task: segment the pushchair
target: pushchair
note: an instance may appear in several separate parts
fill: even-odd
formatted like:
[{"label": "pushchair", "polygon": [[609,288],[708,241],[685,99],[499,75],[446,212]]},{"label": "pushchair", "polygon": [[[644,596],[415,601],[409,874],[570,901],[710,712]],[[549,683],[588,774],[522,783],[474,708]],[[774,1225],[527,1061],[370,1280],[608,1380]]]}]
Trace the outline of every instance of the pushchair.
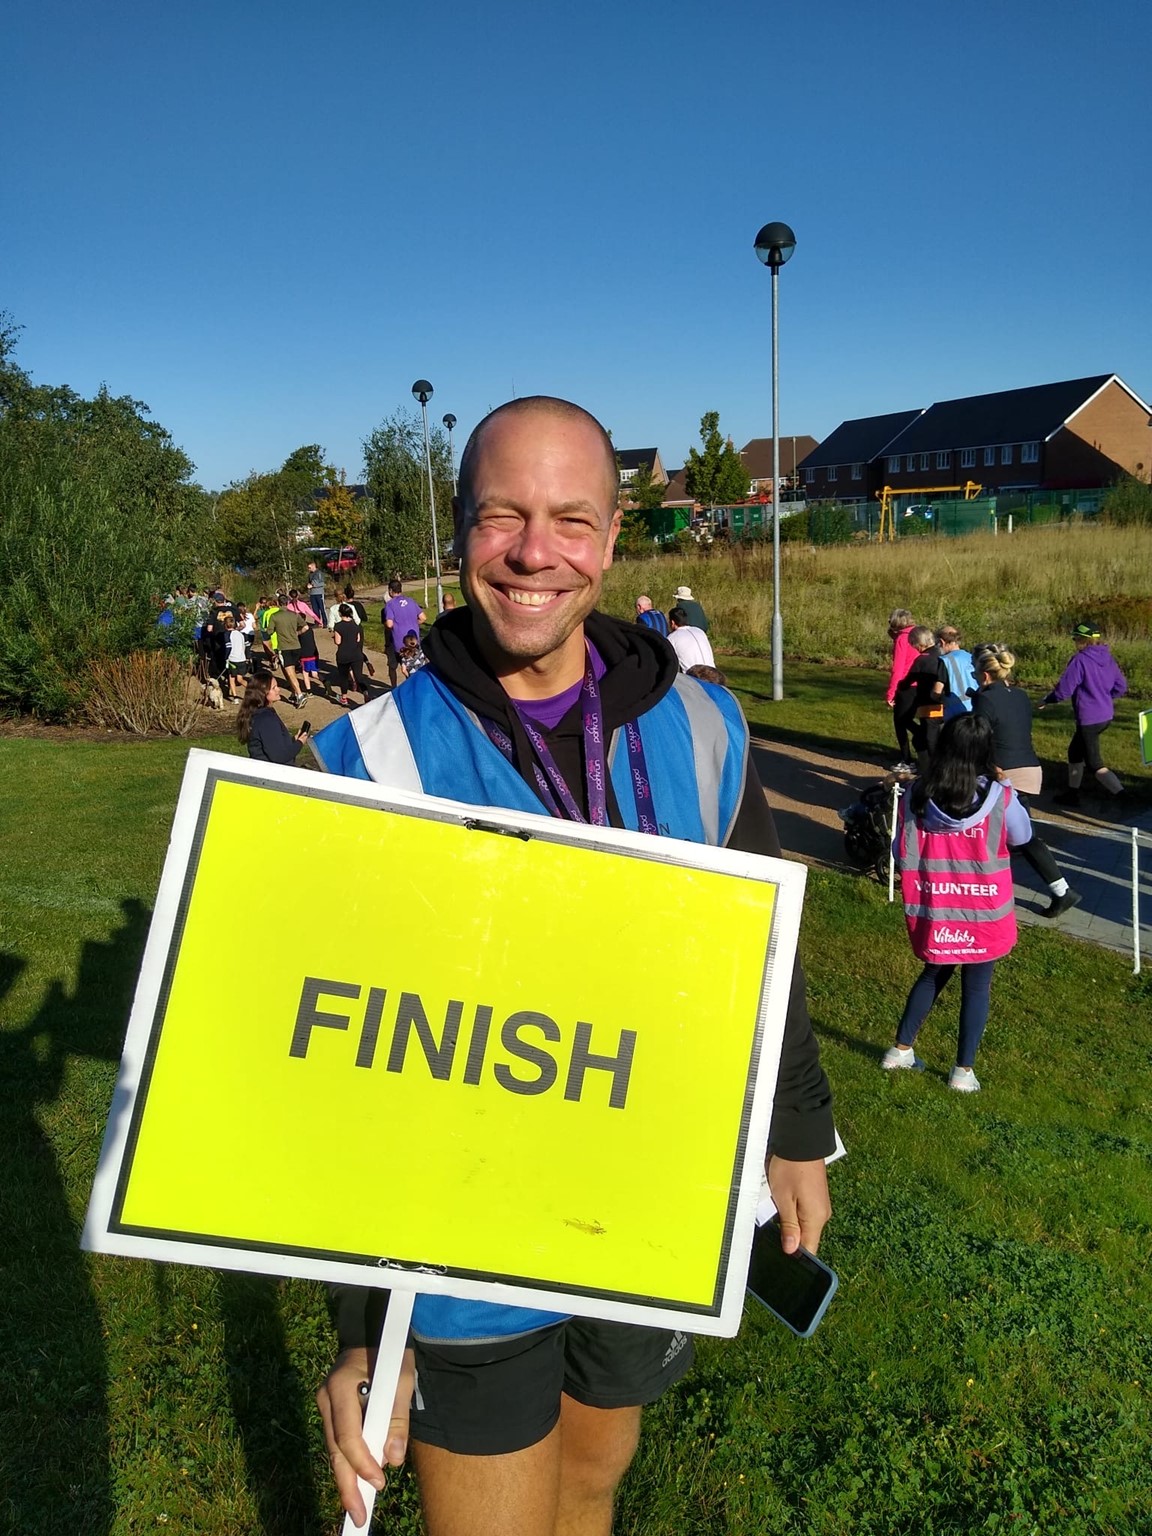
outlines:
[{"label": "pushchair", "polygon": [[904,793],[904,776],[890,775],[863,790],[859,801],[837,813],[844,823],[845,852],[849,861],[859,869],[873,871],[882,884],[888,882],[891,839],[892,790],[894,784],[900,785],[900,793]]}]

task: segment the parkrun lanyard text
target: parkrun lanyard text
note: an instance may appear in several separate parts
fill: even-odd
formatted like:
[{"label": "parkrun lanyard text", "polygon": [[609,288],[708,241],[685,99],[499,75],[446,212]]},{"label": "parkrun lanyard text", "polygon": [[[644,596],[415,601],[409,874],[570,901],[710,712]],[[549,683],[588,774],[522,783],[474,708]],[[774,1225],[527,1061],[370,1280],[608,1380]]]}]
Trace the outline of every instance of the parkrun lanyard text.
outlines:
[{"label": "parkrun lanyard text", "polygon": [[[607,799],[607,766],[604,718],[598,683],[588,651],[580,697],[582,714],[588,817],[583,814],[557,766],[540,730],[530,719],[520,716],[535,758],[531,767],[540,796],[552,816],[599,826],[609,826]],[[641,736],[634,721],[624,725],[639,831],[653,835],[660,835]],[[515,766],[513,740],[499,724],[484,718],[483,725],[491,742]]]}]

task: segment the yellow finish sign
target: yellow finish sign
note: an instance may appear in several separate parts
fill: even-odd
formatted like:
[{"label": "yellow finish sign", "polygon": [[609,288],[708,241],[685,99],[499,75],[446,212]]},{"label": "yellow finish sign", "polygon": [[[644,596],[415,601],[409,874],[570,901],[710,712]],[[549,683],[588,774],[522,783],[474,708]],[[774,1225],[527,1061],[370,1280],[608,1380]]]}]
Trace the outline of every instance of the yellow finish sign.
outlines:
[{"label": "yellow finish sign", "polygon": [[[759,1156],[748,1144],[758,1074],[774,1077],[780,1024],[765,1047],[765,992],[779,884],[669,860],[689,845],[602,832],[595,847],[558,823],[493,812],[518,827],[476,824],[468,807],[383,804],[376,787],[284,770],[276,780],[201,753],[194,827],[163,952],[149,945],[158,984],[146,1018],[132,1018],[138,1055],[129,1108],[105,1145],[106,1238],[90,1245],[146,1253],[149,1243],[233,1254],[238,1267],[300,1272],[291,1262],[368,1266],[367,1282],[476,1295],[491,1281],[557,1295],[556,1310],[581,1310],[574,1296],[718,1317],[744,1172]],[[243,941],[234,920],[238,890],[257,892],[262,919]]]}]

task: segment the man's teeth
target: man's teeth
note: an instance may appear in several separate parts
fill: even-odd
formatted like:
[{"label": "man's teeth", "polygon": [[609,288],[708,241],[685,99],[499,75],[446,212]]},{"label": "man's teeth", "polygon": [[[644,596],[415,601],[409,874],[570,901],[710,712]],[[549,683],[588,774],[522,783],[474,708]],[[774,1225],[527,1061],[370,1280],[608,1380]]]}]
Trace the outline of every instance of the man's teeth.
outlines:
[{"label": "man's teeth", "polygon": [[524,606],[541,607],[550,601],[558,595],[554,592],[529,591],[513,589],[507,589],[507,595],[513,603]]}]

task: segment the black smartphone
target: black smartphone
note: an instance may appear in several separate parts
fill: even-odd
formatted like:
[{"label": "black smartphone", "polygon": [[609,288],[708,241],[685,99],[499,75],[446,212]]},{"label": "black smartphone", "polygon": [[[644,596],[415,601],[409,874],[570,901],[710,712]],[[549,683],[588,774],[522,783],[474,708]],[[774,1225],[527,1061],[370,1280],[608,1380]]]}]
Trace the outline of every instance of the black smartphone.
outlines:
[{"label": "black smartphone", "polygon": [[827,1265],[803,1248],[789,1256],[782,1248],[778,1217],[755,1229],[747,1281],[747,1292],[798,1336],[808,1338],[815,1332],[838,1286],[837,1276]]},{"label": "black smartphone", "polygon": [[306,735],[310,733],[311,728],[311,724],[309,720],[305,719],[301,724],[299,729],[301,734]]}]

